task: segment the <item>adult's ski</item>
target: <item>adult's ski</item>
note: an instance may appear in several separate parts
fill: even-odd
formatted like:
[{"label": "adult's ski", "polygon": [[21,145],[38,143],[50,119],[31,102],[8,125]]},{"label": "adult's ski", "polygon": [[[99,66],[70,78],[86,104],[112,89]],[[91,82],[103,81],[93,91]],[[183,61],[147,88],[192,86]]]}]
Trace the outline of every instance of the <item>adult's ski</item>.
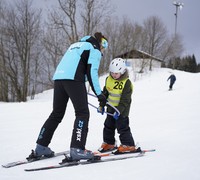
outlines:
[{"label": "adult's ski", "polygon": [[136,158],[144,156],[145,152],[141,152],[139,153],[132,153],[131,155],[129,154],[117,155],[107,156],[103,156],[98,160],[87,160],[75,161],[63,163],[47,166],[36,168],[24,169],[24,170],[29,172],[32,171],[38,171],[45,170],[56,169],[65,167],[69,167],[81,165],[86,165],[98,163],[108,162],[122,160],[133,158]]},{"label": "adult's ski", "polygon": [[[2,167],[7,168],[9,168],[25,164],[31,163],[37,161],[43,160],[46,159],[50,159],[47,157],[43,156],[39,159],[35,159],[29,160],[25,159],[17,161],[7,163],[2,165]],[[56,154],[52,157],[49,158],[53,158],[59,156],[64,155],[69,153],[69,151],[61,151],[63,152],[54,153]]]}]

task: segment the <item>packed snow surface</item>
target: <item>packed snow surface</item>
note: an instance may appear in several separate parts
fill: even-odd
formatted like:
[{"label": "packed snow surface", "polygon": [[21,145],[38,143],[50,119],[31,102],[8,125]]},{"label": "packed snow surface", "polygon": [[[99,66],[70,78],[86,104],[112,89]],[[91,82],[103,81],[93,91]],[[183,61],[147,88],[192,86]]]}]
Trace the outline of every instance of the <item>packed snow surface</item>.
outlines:
[{"label": "packed snow surface", "polygon": [[[147,153],[144,157],[104,163],[80,166],[35,172],[25,172],[24,168],[30,168],[56,164],[61,161],[64,157],[59,157],[7,169],[0,166],[0,180],[40,180],[44,179],[53,180],[57,179],[82,180],[108,180],[112,179],[117,180],[125,179],[148,180],[200,180],[200,145],[199,141],[200,137],[200,73],[196,74],[173,70],[177,80],[172,91],[168,91],[169,82],[167,79],[172,71],[171,69],[156,69],[150,73],[140,76],[137,81],[133,81],[132,71],[130,71],[130,78],[134,84],[134,92],[132,96],[132,103],[130,115],[130,125],[133,136],[137,145],[144,149],[156,149],[156,152]],[[23,159],[29,155],[31,150],[35,148],[35,142],[41,127],[52,111],[52,104],[53,90],[48,90],[36,96],[34,100],[30,100],[25,103],[6,103],[0,102],[0,125],[1,129],[0,134],[0,156],[1,154],[0,163],[2,164]],[[74,119],[75,119],[73,105],[69,102],[64,119],[56,131],[49,147],[56,152],[69,149]],[[96,108],[90,107],[90,122],[86,148],[94,151],[98,149],[102,142],[102,132],[104,120],[106,116],[97,113]],[[89,96],[89,102],[95,105],[99,105],[97,99]],[[106,76],[100,77],[101,86],[103,87]],[[115,137],[120,145],[117,132]]]}]

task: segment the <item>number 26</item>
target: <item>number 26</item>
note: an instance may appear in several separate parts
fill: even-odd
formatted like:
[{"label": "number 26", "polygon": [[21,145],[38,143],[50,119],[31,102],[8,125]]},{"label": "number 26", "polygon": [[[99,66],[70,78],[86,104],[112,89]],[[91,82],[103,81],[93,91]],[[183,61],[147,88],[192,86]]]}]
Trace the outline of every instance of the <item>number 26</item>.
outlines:
[{"label": "number 26", "polygon": [[115,89],[120,89],[120,91],[123,87],[123,82],[115,82],[114,90]]}]

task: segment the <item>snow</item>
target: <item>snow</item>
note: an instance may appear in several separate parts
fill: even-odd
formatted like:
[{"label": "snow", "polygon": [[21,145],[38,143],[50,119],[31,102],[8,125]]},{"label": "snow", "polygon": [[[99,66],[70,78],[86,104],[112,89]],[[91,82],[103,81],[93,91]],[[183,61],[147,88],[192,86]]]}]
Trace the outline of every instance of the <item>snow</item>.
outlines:
[{"label": "snow", "polygon": [[[168,91],[169,82],[166,81],[172,70],[168,69],[157,69],[147,75],[141,77],[139,81],[134,82],[134,92],[132,97],[133,101],[130,114],[130,125],[134,139],[143,149],[149,149],[156,148],[155,152],[147,153],[144,157],[104,163],[45,171],[33,172],[25,172],[24,168],[30,168],[56,164],[61,161],[64,157],[59,157],[7,169],[2,167],[0,169],[0,180],[40,180],[44,178],[50,180],[60,179],[103,180],[113,179],[118,180],[122,179],[152,180],[167,180],[171,179],[176,180],[200,180],[200,158],[199,154],[200,144],[198,143],[200,138],[200,120],[199,116],[200,104],[200,79],[200,73],[195,74],[173,70],[177,78],[173,91]],[[41,127],[51,112],[52,108],[52,95],[53,91],[49,90],[37,95],[35,100],[30,100],[26,103],[6,103],[0,102],[0,142],[1,146],[0,151],[1,156],[0,160],[0,164],[4,164],[8,162],[22,159],[30,154],[31,150],[35,148],[35,142]],[[55,133],[50,146],[55,151],[61,151],[69,149],[70,142],[74,118],[74,111],[71,103],[69,103],[67,109],[65,117]],[[98,114],[94,108],[90,107],[90,117],[89,132],[87,140],[87,149],[96,151],[102,142],[102,132],[105,115]],[[97,105],[98,103],[95,97],[89,97],[90,103]],[[100,78],[101,86],[103,87],[105,76]],[[133,73],[130,70],[130,79]]]}]

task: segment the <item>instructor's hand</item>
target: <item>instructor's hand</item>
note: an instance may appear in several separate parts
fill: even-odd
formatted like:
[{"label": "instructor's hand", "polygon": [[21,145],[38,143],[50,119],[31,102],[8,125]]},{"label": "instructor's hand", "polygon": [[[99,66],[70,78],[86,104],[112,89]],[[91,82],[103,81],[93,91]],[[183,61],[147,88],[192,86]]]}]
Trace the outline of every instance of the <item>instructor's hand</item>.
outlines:
[{"label": "instructor's hand", "polygon": [[104,94],[102,92],[101,94],[96,97],[98,97],[99,105],[100,106],[103,108],[105,107],[107,100]]}]

